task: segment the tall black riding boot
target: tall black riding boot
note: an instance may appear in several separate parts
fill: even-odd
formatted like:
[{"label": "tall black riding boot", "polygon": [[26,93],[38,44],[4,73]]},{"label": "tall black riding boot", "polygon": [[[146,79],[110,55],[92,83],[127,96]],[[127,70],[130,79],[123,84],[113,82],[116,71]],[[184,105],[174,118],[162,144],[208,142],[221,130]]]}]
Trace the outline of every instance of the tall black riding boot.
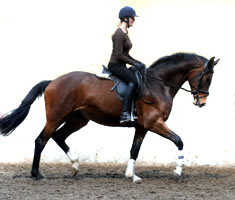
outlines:
[{"label": "tall black riding boot", "polygon": [[127,123],[132,122],[131,119],[131,115],[130,115],[132,99],[136,89],[135,84],[131,82],[132,83],[129,83],[125,93],[125,98],[124,96],[123,102],[122,111],[120,119],[120,123]]}]

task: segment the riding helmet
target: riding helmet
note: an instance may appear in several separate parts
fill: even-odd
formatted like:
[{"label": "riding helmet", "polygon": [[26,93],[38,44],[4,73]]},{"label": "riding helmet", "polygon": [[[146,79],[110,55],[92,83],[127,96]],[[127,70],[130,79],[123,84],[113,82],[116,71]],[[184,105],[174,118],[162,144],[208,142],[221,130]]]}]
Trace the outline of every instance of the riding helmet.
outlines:
[{"label": "riding helmet", "polygon": [[122,8],[119,13],[119,18],[122,19],[125,17],[138,17],[136,14],[135,10],[131,7],[127,6],[126,6]]}]

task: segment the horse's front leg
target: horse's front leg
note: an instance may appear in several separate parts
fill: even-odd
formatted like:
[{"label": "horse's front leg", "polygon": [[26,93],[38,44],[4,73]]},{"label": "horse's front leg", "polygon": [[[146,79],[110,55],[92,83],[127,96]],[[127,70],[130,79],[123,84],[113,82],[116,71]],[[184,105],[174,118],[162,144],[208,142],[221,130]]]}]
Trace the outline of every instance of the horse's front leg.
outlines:
[{"label": "horse's front leg", "polygon": [[150,125],[151,124],[145,124],[145,126],[149,127],[149,128],[151,131],[156,133],[170,140],[177,146],[178,150],[178,155],[176,163],[176,168],[174,171],[174,175],[177,176],[181,176],[183,167],[184,167],[184,161],[183,146],[183,142],[179,136],[167,127],[167,126],[162,118],[158,118],[154,123]]},{"label": "horse's front leg", "polygon": [[143,180],[141,178],[135,175],[135,168],[136,160],[138,156],[141,145],[145,136],[147,132],[148,131],[140,127],[136,127],[135,134],[132,146],[130,153],[130,158],[128,162],[126,170],[125,175],[127,178],[132,178],[134,183],[139,183]]}]

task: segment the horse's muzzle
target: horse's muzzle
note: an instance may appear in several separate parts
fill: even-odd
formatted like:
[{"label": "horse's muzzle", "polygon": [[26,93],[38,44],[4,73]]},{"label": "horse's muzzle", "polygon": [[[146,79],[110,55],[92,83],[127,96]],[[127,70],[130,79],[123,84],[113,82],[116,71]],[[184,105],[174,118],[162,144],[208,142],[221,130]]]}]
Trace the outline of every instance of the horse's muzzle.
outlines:
[{"label": "horse's muzzle", "polygon": [[206,105],[206,97],[204,97],[194,96],[193,104],[201,108],[202,107]]}]

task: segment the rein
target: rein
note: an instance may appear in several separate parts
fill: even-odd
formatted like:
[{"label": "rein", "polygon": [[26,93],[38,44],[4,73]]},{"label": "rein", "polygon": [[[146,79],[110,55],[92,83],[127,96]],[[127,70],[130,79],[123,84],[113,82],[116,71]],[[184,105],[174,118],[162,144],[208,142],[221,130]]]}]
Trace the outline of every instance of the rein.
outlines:
[{"label": "rein", "polygon": [[184,90],[184,91],[192,93],[194,92],[191,90],[189,90],[180,86],[177,85],[169,82],[156,77],[154,77],[146,73],[146,77],[147,76],[151,78],[159,81],[164,83],[169,87],[173,87]]}]

